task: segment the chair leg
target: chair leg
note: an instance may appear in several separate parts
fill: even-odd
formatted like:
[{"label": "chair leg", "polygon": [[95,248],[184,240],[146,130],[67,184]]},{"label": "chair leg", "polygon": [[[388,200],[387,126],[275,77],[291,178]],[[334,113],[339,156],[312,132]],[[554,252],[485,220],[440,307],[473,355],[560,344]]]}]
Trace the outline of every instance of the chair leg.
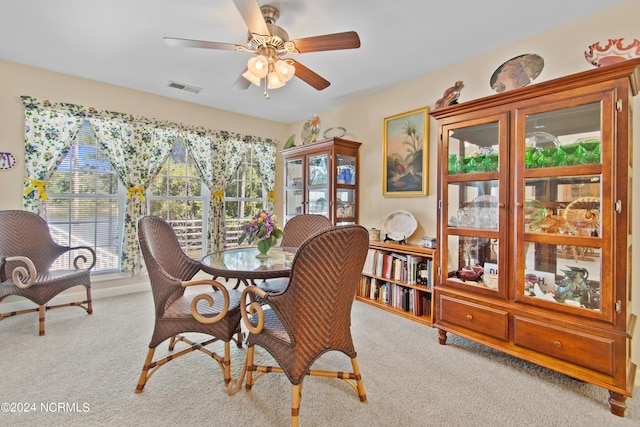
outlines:
[{"label": "chair leg", "polygon": [[255,346],[249,346],[246,355],[247,377],[246,384],[246,391],[250,391],[253,384],[253,368],[254,354]]},{"label": "chair leg", "polygon": [[39,308],[39,335],[44,337],[45,333],[45,305],[40,305]]},{"label": "chair leg", "polygon": [[230,346],[230,341],[226,341],[224,344],[224,357],[221,363],[222,363],[224,371],[224,381],[226,387],[230,383],[231,379],[231,375]]},{"label": "chair leg", "polygon": [[134,393],[138,394],[142,392],[146,383],[147,379],[148,372],[154,356],[155,348],[150,348],[141,373],[138,384]]},{"label": "chair leg", "polygon": [[88,314],[92,314],[93,312],[92,303],[91,290],[88,286],[86,289],[87,299],[87,312]]},{"label": "chair leg", "polygon": [[366,403],[367,401],[366,395],[360,373],[359,368],[357,361],[355,357],[351,359],[354,374],[356,378],[357,388],[358,394],[361,401],[361,402]]},{"label": "chair leg", "polygon": [[291,423],[292,427],[298,427],[299,421],[299,415],[301,395],[302,385],[302,381],[300,384],[292,386],[292,407],[291,412],[292,418]]},{"label": "chair leg", "polygon": [[168,346],[169,351],[173,351],[175,347],[175,346],[178,336],[176,335],[177,336],[173,336],[170,338],[169,347]]}]

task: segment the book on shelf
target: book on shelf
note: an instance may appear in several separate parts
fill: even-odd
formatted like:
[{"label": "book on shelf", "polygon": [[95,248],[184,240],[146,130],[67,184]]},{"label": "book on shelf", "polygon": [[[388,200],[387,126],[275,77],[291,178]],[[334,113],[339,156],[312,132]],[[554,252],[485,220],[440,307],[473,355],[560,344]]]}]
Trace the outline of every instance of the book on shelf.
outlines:
[{"label": "book on shelf", "polygon": [[408,312],[406,311],[410,311],[410,293],[408,288],[403,287],[401,292],[402,298],[402,303],[401,307],[403,311]]},{"label": "book on shelf", "polygon": [[375,269],[376,251],[373,249],[369,249],[367,253],[367,257],[366,257],[364,266],[363,267],[363,273],[366,274],[372,275],[375,273]]},{"label": "book on shelf", "polygon": [[376,265],[375,266],[375,275],[379,277],[382,277],[383,265],[383,261],[384,253],[379,251],[376,251],[375,260]]},{"label": "book on shelf", "polygon": [[390,255],[392,254],[384,253],[383,256],[381,277],[389,279],[393,278],[392,277],[393,261],[393,257]]},{"label": "book on shelf", "polygon": [[407,255],[400,254],[396,253],[391,253],[391,256],[402,261],[407,261]]},{"label": "book on shelf", "polygon": [[420,256],[411,255],[407,255],[407,269],[406,282],[409,284],[417,284],[417,268],[422,259]]},{"label": "book on shelf", "polygon": [[422,294],[421,298],[422,302],[422,308],[419,315],[430,316],[431,316],[431,294],[425,294]]},{"label": "book on shelf", "polygon": [[405,272],[404,274],[405,269],[404,266],[406,262],[398,258],[394,258],[393,261],[393,270],[392,274],[394,279],[400,281],[404,280]]}]

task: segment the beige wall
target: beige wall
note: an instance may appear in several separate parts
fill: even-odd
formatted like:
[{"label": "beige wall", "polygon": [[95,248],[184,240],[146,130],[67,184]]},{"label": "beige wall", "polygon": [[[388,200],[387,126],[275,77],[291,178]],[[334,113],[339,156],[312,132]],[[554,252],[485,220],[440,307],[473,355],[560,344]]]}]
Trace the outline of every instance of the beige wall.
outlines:
[{"label": "beige wall", "polygon": [[[428,197],[394,198],[382,197],[382,124],[385,117],[425,106],[431,107],[456,80],[464,81],[460,103],[493,94],[488,82],[494,70],[506,60],[524,53],[537,53],[545,59],[545,68],[535,82],[540,82],[592,68],[584,58],[585,47],[599,40],[620,37],[639,38],[637,19],[640,14],[640,1],[629,0],[606,11],[504,47],[435,72],[369,97],[320,113],[322,127],[343,126],[349,131],[345,137],[361,141],[360,222],[367,227],[378,227],[385,214],[397,209],[406,209],[413,213],[420,225],[410,240],[417,241],[424,235],[435,236],[436,218],[436,203],[435,196],[436,122],[431,120],[429,193]],[[27,95],[156,118],[278,139],[282,145],[293,132],[299,139],[302,122],[285,125],[168,99],[128,89],[0,61],[0,80],[3,86],[0,101],[0,150],[15,153],[20,165],[9,171],[0,171],[0,209],[20,209],[23,169],[24,115],[20,95]],[[278,201],[282,202],[282,160],[279,156],[276,173]],[[634,264],[640,265],[640,232],[634,236]],[[634,294],[640,296],[640,267],[634,270]],[[633,346],[634,361],[640,365],[640,338],[636,337]],[[640,185],[634,185],[636,207],[640,202]],[[640,298],[636,298],[632,311],[640,315]],[[640,147],[635,151],[635,164],[640,166]],[[640,113],[635,116],[635,128],[640,130]],[[636,167],[634,179],[640,183],[640,167]],[[640,221],[636,215],[633,229],[640,230]],[[640,111],[640,95],[635,101],[636,111]],[[282,215],[282,203],[278,203],[277,214]],[[522,25],[536,25],[525,20]]]}]

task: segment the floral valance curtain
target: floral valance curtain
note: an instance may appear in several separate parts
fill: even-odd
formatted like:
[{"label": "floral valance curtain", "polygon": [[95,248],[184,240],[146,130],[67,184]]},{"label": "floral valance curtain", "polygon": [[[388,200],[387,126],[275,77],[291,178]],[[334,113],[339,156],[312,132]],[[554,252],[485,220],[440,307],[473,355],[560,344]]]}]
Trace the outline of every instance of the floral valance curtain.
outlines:
[{"label": "floral valance curtain", "polygon": [[[24,208],[45,217],[46,182],[57,168],[68,151],[81,123],[86,120],[92,124],[104,153],[109,159],[120,179],[128,190],[123,238],[122,271],[138,272],[140,264],[135,225],[138,218],[146,213],[144,193],[164,162],[178,138],[182,137],[187,143],[202,175],[212,192],[212,207],[209,222],[209,241],[211,250],[222,249],[224,242],[224,191],[226,184],[237,167],[246,149],[253,144],[260,144],[261,172],[272,196],[275,167],[275,153],[276,141],[247,135],[184,125],[172,122],[149,119],[117,112],[103,111],[67,103],[56,103],[27,96],[22,96],[25,109],[25,149],[26,159],[24,189]],[[266,157],[272,152],[271,164]]]}]

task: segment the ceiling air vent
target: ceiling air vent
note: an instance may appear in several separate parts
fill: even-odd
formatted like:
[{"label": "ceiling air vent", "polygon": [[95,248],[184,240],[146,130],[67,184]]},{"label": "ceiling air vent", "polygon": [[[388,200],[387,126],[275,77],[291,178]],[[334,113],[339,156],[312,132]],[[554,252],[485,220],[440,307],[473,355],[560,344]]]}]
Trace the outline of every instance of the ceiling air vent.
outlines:
[{"label": "ceiling air vent", "polygon": [[170,80],[168,85],[169,87],[184,91],[195,94],[198,94],[202,89],[202,88],[187,84],[171,81]]}]

